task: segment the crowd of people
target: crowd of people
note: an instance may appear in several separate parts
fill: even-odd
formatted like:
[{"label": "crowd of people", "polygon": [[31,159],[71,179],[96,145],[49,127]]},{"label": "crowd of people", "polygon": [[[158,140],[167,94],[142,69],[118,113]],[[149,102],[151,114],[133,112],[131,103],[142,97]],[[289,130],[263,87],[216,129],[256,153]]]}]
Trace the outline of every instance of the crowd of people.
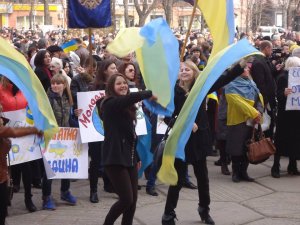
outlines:
[{"label": "crowd of people", "polygon": [[[0,35],[24,55],[35,72],[47,94],[59,127],[78,127],[77,117],[83,112],[77,105],[77,92],[105,90],[106,96],[97,102],[97,107],[105,132],[105,142],[89,142],[89,160],[90,203],[98,203],[98,178],[103,177],[104,191],[117,194],[119,198],[112,206],[105,219],[104,225],[114,224],[119,216],[123,215],[122,224],[128,225],[132,224],[138,196],[138,169],[142,166],[136,148],[138,137],[135,132],[136,118],[136,103],[146,99],[157,102],[157,97],[150,90],[146,90],[134,52],[120,59],[106,51],[107,44],[113,40],[113,34],[103,35],[94,33],[90,44],[87,35],[72,34],[62,31],[55,31],[44,34],[40,31],[19,31],[15,29],[2,29]],[[235,39],[246,38],[263,54],[244,59],[226,70],[211,88],[209,93],[217,92],[218,101],[208,98],[201,104],[189,139],[185,147],[185,161],[176,158],[174,165],[178,175],[178,183],[169,187],[164,211],[162,217],[162,225],[175,224],[176,215],[175,211],[179,197],[179,193],[182,187],[197,189],[199,198],[198,211],[201,220],[206,224],[216,224],[209,213],[210,206],[209,180],[206,159],[216,148],[220,153],[220,159],[214,163],[221,167],[221,174],[230,175],[233,182],[245,181],[250,182],[255,181],[247,174],[248,163],[246,142],[251,137],[254,124],[262,123],[263,113],[269,114],[271,121],[265,135],[273,139],[277,149],[270,175],[275,178],[280,178],[280,157],[285,156],[289,157],[288,174],[293,175],[300,175],[297,166],[297,161],[300,157],[298,131],[298,110],[285,111],[286,98],[292,91],[288,86],[288,70],[292,67],[300,67],[300,33],[291,32],[282,35],[276,34],[270,37],[248,34],[239,34]],[[194,32],[190,34],[184,57],[184,62],[181,63],[174,95],[175,110],[172,117],[164,119],[169,127],[173,126],[196,80],[207,64],[213,44],[209,33]],[[51,194],[51,180],[47,179],[42,161],[37,160],[10,167],[15,192],[19,192],[21,176],[25,192],[25,205],[30,213],[38,210],[32,200],[31,188],[42,188],[43,210],[55,210],[56,206]],[[6,156],[11,144],[7,138],[32,134],[43,135],[35,127],[26,130],[7,128],[0,122],[0,143],[2,148],[0,156],[0,189],[4,190],[8,182],[7,173]],[[1,73],[0,84],[0,101],[3,112],[26,108],[27,102],[21,91]],[[149,195],[154,196],[158,195],[155,189],[156,169],[153,163],[145,170],[145,176],[148,180],[146,190]],[[70,179],[61,179],[61,199],[72,205],[77,203],[77,198],[70,193]],[[156,134],[157,116],[144,108],[145,115],[149,117],[152,124],[152,138],[151,151],[154,151],[163,135]],[[0,192],[0,225],[4,225],[7,212],[6,191]],[[76,41],[78,49],[66,54],[60,46],[71,39]],[[187,169],[189,164],[193,166],[197,184],[191,183]],[[182,48],[184,36],[177,32],[173,32]],[[129,88],[138,88],[140,92],[130,93]],[[92,60],[89,56],[89,44],[92,48]],[[232,162],[232,174],[227,166]]]}]

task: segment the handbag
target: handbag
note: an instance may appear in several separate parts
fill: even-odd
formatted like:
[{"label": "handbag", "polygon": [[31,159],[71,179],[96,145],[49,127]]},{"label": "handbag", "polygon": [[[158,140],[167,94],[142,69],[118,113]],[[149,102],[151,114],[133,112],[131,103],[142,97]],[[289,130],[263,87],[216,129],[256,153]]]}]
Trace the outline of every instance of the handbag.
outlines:
[{"label": "handbag", "polygon": [[164,146],[165,148],[166,141],[169,135],[169,133],[174,123],[176,118],[173,118],[169,123],[165,133],[162,139],[157,146],[154,151],[153,156],[153,163],[156,169],[156,172],[158,172],[162,164],[162,160],[164,151]]},{"label": "handbag", "polygon": [[251,139],[248,141],[247,146],[248,150],[247,154],[249,162],[252,164],[258,164],[263,162],[267,160],[270,156],[274,154],[276,150],[275,146],[270,138],[265,138],[260,124],[259,123],[257,131],[254,126]]}]

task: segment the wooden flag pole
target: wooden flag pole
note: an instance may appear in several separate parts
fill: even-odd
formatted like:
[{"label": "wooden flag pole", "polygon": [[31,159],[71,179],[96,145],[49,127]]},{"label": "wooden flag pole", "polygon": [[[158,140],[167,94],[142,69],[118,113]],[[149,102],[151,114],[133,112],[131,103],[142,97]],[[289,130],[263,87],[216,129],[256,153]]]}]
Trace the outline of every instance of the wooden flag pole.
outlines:
[{"label": "wooden flag pole", "polygon": [[184,57],[185,49],[187,44],[188,38],[190,34],[192,25],[194,18],[196,10],[198,0],[195,0],[192,13],[190,23],[189,21],[188,31],[187,31],[185,39],[183,45],[181,49],[180,60],[182,62]]},{"label": "wooden flag pole", "polygon": [[89,71],[90,75],[93,75],[93,58],[92,54],[93,56],[92,51],[93,51],[92,40],[92,28],[88,28],[88,32],[89,44],[89,68],[90,66],[88,73]]}]

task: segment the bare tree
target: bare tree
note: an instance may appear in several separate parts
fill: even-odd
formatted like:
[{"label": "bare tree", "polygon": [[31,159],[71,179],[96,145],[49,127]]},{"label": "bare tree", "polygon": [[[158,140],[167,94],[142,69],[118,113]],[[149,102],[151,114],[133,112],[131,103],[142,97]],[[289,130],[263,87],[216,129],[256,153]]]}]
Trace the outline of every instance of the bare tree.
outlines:
[{"label": "bare tree", "polygon": [[172,25],[173,13],[173,6],[174,0],[163,0],[162,3],[164,11],[166,16],[166,20],[167,22],[170,26]]},{"label": "bare tree", "polygon": [[124,8],[124,16],[125,26],[128,27],[129,27],[129,22],[128,7],[128,0],[123,0]]},{"label": "bare tree", "polygon": [[49,9],[49,5],[48,0],[44,0],[44,25],[50,25],[50,20]]},{"label": "bare tree", "polygon": [[[145,23],[146,19],[150,13],[155,7],[158,1],[159,0],[152,0],[154,1],[150,4],[148,4],[148,0],[134,0],[134,4],[137,12],[139,16],[139,21],[138,25],[141,26],[143,26]],[[142,9],[140,6],[139,2],[142,2]]]}]

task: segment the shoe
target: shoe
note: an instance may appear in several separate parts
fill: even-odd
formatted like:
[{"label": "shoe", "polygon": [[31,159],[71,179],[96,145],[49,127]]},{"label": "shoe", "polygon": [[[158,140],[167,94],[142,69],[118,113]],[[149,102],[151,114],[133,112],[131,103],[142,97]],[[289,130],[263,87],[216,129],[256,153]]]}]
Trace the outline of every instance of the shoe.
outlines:
[{"label": "shoe", "polygon": [[76,197],[73,196],[70,191],[65,191],[67,192],[62,192],[61,195],[61,200],[65,201],[72,205],[76,205],[77,200]]},{"label": "shoe", "polygon": [[297,163],[295,162],[290,162],[287,168],[288,174],[290,175],[294,175],[299,176],[300,174],[300,173],[297,168]]},{"label": "shoe", "polygon": [[13,185],[13,191],[14,193],[18,193],[20,190],[20,185]]},{"label": "shoe", "polygon": [[150,188],[146,188],[146,193],[152,196],[158,196],[158,194],[155,189],[154,187],[148,187]]},{"label": "shoe", "polygon": [[275,166],[273,165],[271,169],[271,176],[274,178],[280,178],[280,171],[279,166]]},{"label": "shoe", "polygon": [[43,199],[43,209],[46,210],[55,210],[56,208],[56,206],[51,196],[44,196]]},{"label": "shoe", "polygon": [[222,164],[221,167],[221,173],[224,175],[230,175],[231,174],[228,168],[227,164]]},{"label": "shoe", "polygon": [[25,204],[26,208],[29,212],[33,212],[37,211],[37,209],[35,205],[33,204],[32,199],[27,199],[26,201],[25,199]]},{"label": "shoe", "polygon": [[249,177],[247,172],[243,171],[242,173],[241,171],[240,180],[244,181],[253,182],[254,182],[254,178]]},{"label": "shoe", "polygon": [[295,170],[288,170],[288,174],[290,175],[294,175],[299,176],[300,174],[300,173],[297,169]]},{"label": "shoe", "polygon": [[93,203],[98,203],[99,201],[97,193],[97,191],[95,192],[91,192],[90,195],[90,202]]},{"label": "shoe", "polygon": [[239,174],[235,172],[233,172],[232,177],[232,181],[236,183],[239,183],[241,179],[240,178]]},{"label": "shoe", "polygon": [[166,214],[164,213],[162,217],[162,225],[175,225],[175,219],[178,220],[176,216],[175,212],[171,212],[170,214]]},{"label": "shoe", "polygon": [[204,222],[206,224],[215,225],[215,223],[209,214],[209,210],[206,209],[201,207],[198,207],[198,212],[203,223]]},{"label": "shoe", "polygon": [[183,185],[183,187],[190,189],[197,189],[197,186],[193,184],[193,183],[189,181],[185,181]]},{"label": "shoe", "polygon": [[216,166],[221,166],[222,164],[221,160],[220,159],[214,162],[215,167]]}]

